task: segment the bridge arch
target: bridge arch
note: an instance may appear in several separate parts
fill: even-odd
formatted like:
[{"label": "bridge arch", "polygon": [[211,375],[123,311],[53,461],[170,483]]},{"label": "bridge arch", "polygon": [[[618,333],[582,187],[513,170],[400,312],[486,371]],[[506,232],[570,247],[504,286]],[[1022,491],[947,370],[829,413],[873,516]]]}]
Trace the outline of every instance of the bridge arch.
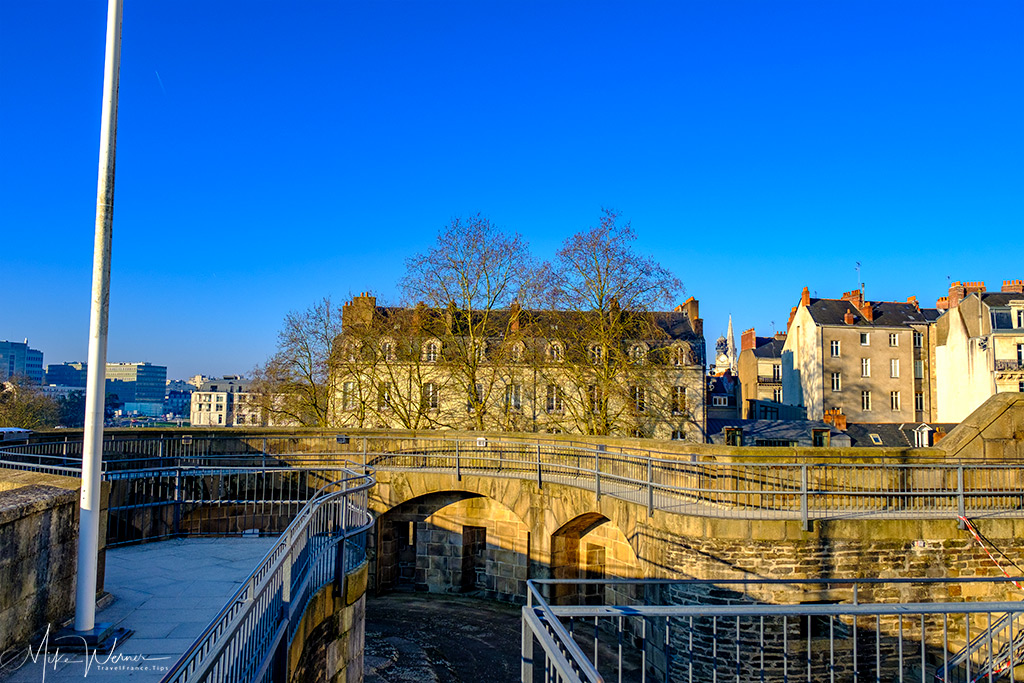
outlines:
[{"label": "bridge arch", "polygon": [[[586,579],[599,580],[613,578],[642,578],[644,574],[641,562],[626,536],[608,517],[598,512],[588,512],[579,515],[563,524],[551,534],[551,577],[557,579]],[[574,585],[558,584],[555,591],[547,596],[557,604],[603,604],[608,602],[616,588],[595,584]]]},{"label": "bridge arch", "polygon": [[376,592],[409,591],[466,593],[504,601],[520,601],[525,594],[529,568],[530,529],[523,519],[507,506],[488,496],[466,490],[440,490],[410,497],[378,515],[376,533],[370,548],[374,562],[373,587]]}]

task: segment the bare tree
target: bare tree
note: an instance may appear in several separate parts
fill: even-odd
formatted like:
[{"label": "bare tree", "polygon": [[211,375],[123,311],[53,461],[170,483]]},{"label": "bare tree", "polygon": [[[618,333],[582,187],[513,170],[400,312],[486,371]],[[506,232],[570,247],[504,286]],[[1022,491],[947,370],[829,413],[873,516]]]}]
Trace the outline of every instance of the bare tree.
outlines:
[{"label": "bare tree", "polygon": [[534,300],[543,278],[533,260],[527,243],[520,235],[505,233],[479,214],[467,219],[458,218],[442,229],[433,248],[406,261],[407,272],[400,285],[409,304],[423,302],[431,314],[420,321],[422,340],[439,345],[437,357],[430,362],[445,369],[461,399],[443,402],[451,407],[465,405],[465,413],[457,408],[450,414],[431,413],[428,417],[442,426],[464,426],[467,422],[476,429],[486,429],[490,423],[489,414],[500,406],[499,415],[508,414],[521,404],[518,387],[506,370],[523,353],[519,311]]},{"label": "bare tree", "polygon": [[57,402],[43,393],[39,387],[32,385],[25,377],[14,377],[7,381],[0,383],[0,426],[28,429],[39,429],[52,427],[58,424],[60,417],[60,409]]},{"label": "bare tree", "polygon": [[558,366],[546,365],[546,374],[550,381],[565,377],[571,380],[564,404],[565,411],[581,432],[593,434],[607,434],[623,431],[643,431],[644,414],[657,384],[651,381],[654,368],[667,360],[662,349],[670,334],[659,323],[655,311],[666,308],[683,290],[682,282],[652,257],[639,254],[632,248],[636,237],[629,223],[620,224],[618,212],[605,209],[597,226],[571,236],[557,253],[551,272],[550,306],[559,312],[557,329],[547,329],[545,335],[564,344],[564,361]]},{"label": "bare tree", "polygon": [[277,350],[264,366],[256,371],[256,392],[261,395],[263,408],[272,421],[296,423],[300,425],[324,429],[333,426],[336,416],[337,389],[335,368],[340,351],[339,344],[342,316],[327,297],[302,312],[289,312],[279,333]]}]

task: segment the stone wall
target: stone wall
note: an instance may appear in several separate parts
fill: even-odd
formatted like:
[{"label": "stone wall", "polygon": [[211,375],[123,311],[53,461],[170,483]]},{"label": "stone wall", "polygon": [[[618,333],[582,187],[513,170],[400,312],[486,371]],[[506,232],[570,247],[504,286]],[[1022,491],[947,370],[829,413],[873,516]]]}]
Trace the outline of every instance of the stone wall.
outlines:
[{"label": "stone wall", "polygon": [[[79,494],[78,479],[18,471],[0,470],[0,588],[0,652],[28,641],[48,626],[55,628],[74,613],[77,554]],[[101,511],[100,550],[97,583],[97,591],[102,593],[106,527],[105,503]]]},{"label": "stone wall", "polygon": [[345,577],[344,588],[339,591],[337,586],[332,582],[312,596],[288,652],[288,683],[361,683],[363,679],[363,656],[365,640],[365,596],[367,584],[367,566],[365,563]]},{"label": "stone wall", "polygon": [[1004,459],[1024,462],[1024,394],[1017,392],[995,394],[972,413],[936,445],[948,458],[1000,460]]}]

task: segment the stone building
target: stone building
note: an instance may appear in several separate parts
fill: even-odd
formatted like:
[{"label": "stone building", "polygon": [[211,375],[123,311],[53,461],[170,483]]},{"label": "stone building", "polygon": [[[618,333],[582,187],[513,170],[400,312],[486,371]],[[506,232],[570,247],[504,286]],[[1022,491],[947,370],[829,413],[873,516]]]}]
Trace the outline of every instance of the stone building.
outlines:
[{"label": "stone building", "polygon": [[930,355],[931,323],[940,315],[936,309],[922,309],[913,296],[906,302],[872,302],[865,300],[862,289],[847,292],[839,299],[812,299],[805,287],[799,305],[792,310],[782,354],[783,403],[806,406],[808,419],[821,420],[828,409],[838,408],[852,422],[886,422],[899,423],[922,422],[933,418],[934,402]]},{"label": "stone building", "polygon": [[605,318],[589,312],[512,309],[467,313],[451,310],[376,306],[376,298],[364,293],[343,306],[343,338],[332,381],[337,393],[336,421],[340,426],[419,429],[438,428],[498,431],[597,434],[704,441],[704,341],[697,300],[692,298],[672,311],[644,313],[614,310]]},{"label": "stone building", "polygon": [[239,376],[228,375],[221,378],[207,378],[201,385],[198,391],[192,391],[191,398],[190,425],[195,426],[264,426],[266,423],[258,396],[250,391],[252,382]]},{"label": "stone building", "polygon": [[994,394],[1008,392],[1024,392],[1024,280],[1004,281],[1000,292],[987,292],[983,283],[952,283],[949,296],[939,300],[938,305],[948,310],[935,324],[935,355],[937,406],[937,420],[944,422],[960,422]]},{"label": "stone building", "polygon": [[760,402],[771,402],[782,405],[782,353],[786,337],[786,333],[780,332],[771,337],[757,337],[753,327],[741,333],[741,349],[738,361],[738,373],[740,385],[740,416],[745,419],[763,419],[769,416],[756,414]]}]

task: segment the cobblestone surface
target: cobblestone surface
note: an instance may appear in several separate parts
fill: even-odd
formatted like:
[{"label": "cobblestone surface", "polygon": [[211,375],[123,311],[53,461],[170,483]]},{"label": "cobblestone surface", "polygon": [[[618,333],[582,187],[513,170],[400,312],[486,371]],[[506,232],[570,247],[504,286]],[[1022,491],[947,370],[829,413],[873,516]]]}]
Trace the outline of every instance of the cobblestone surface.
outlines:
[{"label": "cobblestone surface", "polygon": [[365,683],[386,683],[429,682],[443,683],[487,681],[493,683],[519,681],[519,663],[521,616],[520,607],[495,602],[437,594],[394,593],[367,599],[365,661]]}]

